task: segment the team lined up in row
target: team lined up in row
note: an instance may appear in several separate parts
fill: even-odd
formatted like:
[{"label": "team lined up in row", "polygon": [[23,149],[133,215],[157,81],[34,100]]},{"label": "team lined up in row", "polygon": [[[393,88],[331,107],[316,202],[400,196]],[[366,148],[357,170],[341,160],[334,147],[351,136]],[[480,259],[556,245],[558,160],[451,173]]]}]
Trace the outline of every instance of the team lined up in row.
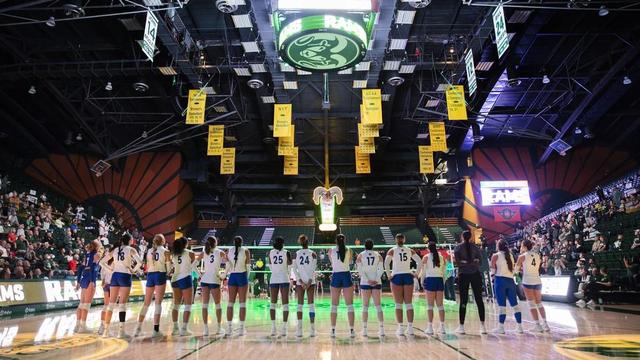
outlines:
[{"label": "team lined up in row", "polygon": [[[186,336],[191,334],[187,327],[193,301],[193,288],[192,271],[199,271],[197,264],[202,260],[204,267],[200,283],[202,294],[203,336],[209,336],[208,319],[209,301],[213,298],[217,322],[216,334],[222,334],[221,282],[227,278],[228,294],[226,335],[231,335],[235,301],[239,303],[239,335],[245,335],[246,304],[249,266],[251,257],[249,250],[242,246],[242,237],[235,237],[233,246],[227,252],[217,247],[217,238],[208,238],[203,252],[198,254],[187,249],[187,240],[183,238],[175,240],[170,250],[166,248],[163,235],[155,235],[152,246],[146,253],[147,277],[144,301],[133,336],[139,336],[150,304],[154,300],[153,337],[163,336],[159,327],[167,276],[171,276],[173,299],[171,307],[173,324],[172,335]],[[433,321],[434,309],[438,312],[440,323],[439,333],[445,334],[443,296],[446,261],[438,252],[435,243],[429,243],[429,253],[421,259],[413,249],[405,246],[405,237],[398,233],[395,247],[389,249],[385,258],[375,251],[372,240],[365,241],[365,250],[357,255],[355,263],[360,276],[360,285],[362,300],[362,335],[367,336],[368,313],[370,301],[374,303],[379,325],[378,336],[385,336],[381,304],[382,274],[387,273],[394,299],[398,336],[414,335],[412,297],[415,277],[423,279],[428,315],[427,334],[434,334]],[[99,241],[92,242],[89,246],[85,262],[78,276],[78,285],[81,289],[81,300],[77,312],[77,331],[86,332],[86,318],[94,293],[99,270],[102,280],[105,301],[99,333],[108,337],[112,314],[117,303],[119,319],[118,338],[128,338],[124,330],[128,298],[134,273],[141,275],[143,260],[134,248],[129,246],[130,236],[126,233],[114,249],[102,255]],[[310,323],[309,336],[315,336],[314,286],[316,279],[317,255],[309,249],[307,237],[302,234],[298,240],[302,248],[293,255],[284,248],[284,240],[277,237],[267,257],[270,269],[271,323],[271,335],[276,337],[276,305],[280,294],[282,305],[282,322],[281,336],[286,336],[288,327],[290,274],[294,273],[297,299],[297,337],[303,337],[303,307],[306,294]],[[533,331],[549,331],[541,301],[539,269],[541,260],[530,241],[523,241],[522,253],[515,263],[505,241],[498,243],[499,252],[493,255],[491,262],[496,297],[499,307],[499,324],[496,332],[504,334],[507,300],[513,310],[519,334],[523,332],[521,313],[517,301],[514,274],[522,268],[525,293],[536,325]],[[482,279],[479,269],[482,253],[471,241],[470,232],[462,232],[460,244],[455,249],[452,259],[458,270],[458,285],[460,292],[460,324],[456,332],[463,335],[469,286],[473,289],[481,323],[479,332],[486,333],[482,295]],[[329,249],[328,253],[332,268],[331,283],[331,338],[336,336],[337,309],[341,296],[346,303],[350,337],[355,337],[353,297],[354,291],[350,269],[353,252],[345,244],[346,238],[340,233],[336,238],[336,247]],[[412,259],[418,266],[417,272],[410,268]],[[182,307],[183,313],[181,327],[177,321]],[[403,306],[406,313],[407,323],[403,321]]]}]

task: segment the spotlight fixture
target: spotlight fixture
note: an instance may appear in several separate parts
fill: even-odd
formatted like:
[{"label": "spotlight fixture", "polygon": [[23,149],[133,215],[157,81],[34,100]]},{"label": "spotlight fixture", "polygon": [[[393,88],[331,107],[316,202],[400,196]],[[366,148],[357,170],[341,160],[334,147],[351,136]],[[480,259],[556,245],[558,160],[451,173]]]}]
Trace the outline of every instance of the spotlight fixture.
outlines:
[{"label": "spotlight fixture", "polygon": [[574,134],[578,135],[582,134],[582,129],[581,131],[580,127],[576,127],[574,130]]},{"label": "spotlight fixture", "polygon": [[82,133],[78,133],[75,139],[77,140],[75,141],[81,141],[83,140],[83,136]]},{"label": "spotlight fixture", "polygon": [[112,83],[109,81],[108,81],[105,86],[105,90],[107,91],[111,91],[113,90]]},{"label": "spotlight fixture", "polygon": [[448,51],[450,54],[454,54],[455,53],[455,49],[453,45],[451,46],[450,47]]},{"label": "spotlight fixture", "polygon": [[85,12],[82,6],[82,1],[80,0],[69,0],[68,2],[62,5],[62,7],[66,16],[74,18],[79,18],[85,15]]},{"label": "spotlight fixture", "polygon": [[32,84],[28,90],[28,93],[31,95],[35,95],[37,92],[36,87],[33,85]]},{"label": "spotlight fixture", "polygon": [[289,194],[288,196],[288,200],[293,200],[293,198],[292,194]]},{"label": "spotlight fixture", "polygon": [[409,4],[412,7],[417,9],[421,9],[426,7],[430,4],[432,0],[413,0],[415,1],[410,1]]},{"label": "spotlight fixture", "polygon": [[148,134],[146,130],[145,129],[141,135],[142,138],[147,138],[148,136]]},{"label": "spotlight fixture", "polygon": [[601,5],[598,11],[598,15],[602,17],[607,16],[609,14],[609,10],[608,9],[605,5]]},{"label": "spotlight fixture", "polygon": [[625,75],[622,82],[625,85],[629,85],[633,82],[632,81],[629,76]]},{"label": "spotlight fixture", "polygon": [[509,134],[513,134],[514,132],[510,126],[507,130],[508,135]]},{"label": "spotlight fixture", "polygon": [[54,16],[50,16],[46,21],[45,24],[50,27],[55,27],[56,25],[55,18]]},{"label": "spotlight fixture", "polygon": [[141,80],[137,82],[136,82],[132,85],[134,90],[139,93],[144,93],[148,91],[150,87],[149,86],[148,84],[143,81],[145,80]]},{"label": "spotlight fixture", "polygon": [[545,84],[549,84],[550,82],[550,77],[549,79],[548,75],[544,74],[542,78],[542,83]]},{"label": "spotlight fixture", "polygon": [[366,198],[366,193],[362,193],[361,199],[362,198],[364,200],[366,200],[367,196]]},{"label": "spotlight fixture", "polygon": [[220,12],[225,13],[231,13],[235,12],[238,8],[238,6],[234,1],[230,0],[217,0],[216,3],[216,7]]},{"label": "spotlight fixture", "polygon": [[257,89],[261,88],[264,84],[265,83],[261,80],[257,78],[252,78],[247,81],[247,86],[251,88],[252,89]]},{"label": "spotlight fixture", "polygon": [[399,86],[403,84],[405,80],[404,78],[398,75],[393,75],[388,78],[386,82],[388,84],[395,87],[395,86]]}]

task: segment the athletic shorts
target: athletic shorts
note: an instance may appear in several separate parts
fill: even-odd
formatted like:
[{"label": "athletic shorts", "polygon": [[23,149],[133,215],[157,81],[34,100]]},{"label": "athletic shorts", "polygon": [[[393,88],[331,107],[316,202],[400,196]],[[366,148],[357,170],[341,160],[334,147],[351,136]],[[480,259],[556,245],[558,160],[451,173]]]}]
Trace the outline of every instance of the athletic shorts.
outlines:
[{"label": "athletic shorts", "polygon": [[81,276],[80,281],[80,287],[83,289],[87,289],[92,282],[91,279],[90,275],[88,272],[85,276],[84,272]]},{"label": "athletic shorts", "polygon": [[361,291],[362,290],[381,290],[382,286],[381,284],[376,285],[360,284]]},{"label": "athletic shorts", "polygon": [[188,289],[193,287],[192,278],[190,275],[172,282],[171,285],[173,289],[178,289],[183,290]]},{"label": "athletic shorts", "polygon": [[427,291],[433,292],[438,291],[444,291],[444,283],[443,278],[437,277],[427,277],[423,282],[423,288]]},{"label": "athletic shorts", "polygon": [[146,287],[150,287],[161,286],[166,284],[167,280],[166,272],[151,272],[147,274]]},{"label": "athletic shorts", "polygon": [[535,284],[533,285],[523,284],[523,287],[528,289],[535,290],[541,290],[542,286],[542,284]]},{"label": "athletic shorts", "polygon": [[104,284],[102,288],[104,293],[106,293],[110,292],[110,285],[108,284],[105,285]]},{"label": "athletic shorts", "polygon": [[[302,287],[303,285],[301,281],[299,280],[296,281],[297,286],[301,286]],[[311,282],[311,286],[313,286],[317,284],[315,283],[317,282],[313,281]]]},{"label": "athletic shorts", "polygon": [[115,272],[114,272],[111,277],[110,286],[119,287],[131,287],[132,283],[132,275],[127,273]]},{"label": "athletic shorts", "polygon": [[241,273],[231,273],[228,280],[228,286],[230,286],[243,287],[248,285],[248,279],[247,272],[243,272]]},{"label": "athletic shorts", "polygon": [[351,277],[351,273],[348,271],[344,271],[346,272],[336,272],[332,273],[332,277],[331,279],[330,286],[336,288],[347,288],[352,286],[353,285]]},{"label": "athletic shorts", "polygon": [[412,274],[406,273],[401,274],[393,275],[391,282],[395,285],[401,286],[408,285],[413,285],[414,283],[414,278]]},{"label": "athletic shorts", "polygon": [[216,289],[220,288],[220,284],[213,283],[209,283],[201,282],[200,285],[203,288]]},{"label": "athletic shorts", "polygon": [[283,289],[288,289],[290,285],[289,283],[272,283],[274,284],[269,284],[269,287],[273,289],[274,288],[280,289],[285,288]]}]

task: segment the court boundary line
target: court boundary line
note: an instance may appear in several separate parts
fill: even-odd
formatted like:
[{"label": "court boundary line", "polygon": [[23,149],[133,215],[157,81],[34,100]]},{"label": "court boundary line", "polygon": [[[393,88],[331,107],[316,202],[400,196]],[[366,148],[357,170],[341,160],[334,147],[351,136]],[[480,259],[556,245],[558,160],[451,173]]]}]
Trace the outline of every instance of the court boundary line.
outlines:
[{"label": "court boundary line", "polygon": [[424,333],[430,338],[435,340],[443,344],[449,348],[471,360],[476,360],[476,359],[465,352],[458,349],[438,337],[429,335],[422,329],[421,329],[417,327],[414,328]]}]

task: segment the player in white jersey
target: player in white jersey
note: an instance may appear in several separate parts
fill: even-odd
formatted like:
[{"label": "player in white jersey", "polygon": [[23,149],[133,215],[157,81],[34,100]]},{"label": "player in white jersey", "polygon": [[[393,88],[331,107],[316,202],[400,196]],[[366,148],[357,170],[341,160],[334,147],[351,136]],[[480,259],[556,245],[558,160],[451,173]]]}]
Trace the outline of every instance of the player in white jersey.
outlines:
[{"label": "player in white jersey", "polygon": [[331,337],[336,338],[337,309],[340,299],[341,292],[344,297],[348,312],[349,334],[350,337],[355,337],[354,322],[354,313],[353,300],[354,290],[350,270],[350,266],[352,254],[351,250],[345,246],[346,238],[343,234],[336,235],[336,247],[328,250],[329,257],[332,267],[332,271],[330,287],[331,295]]},{"label": "player in white jersey", "polygon": [[364,244],[365,250],[357,255],[356,264],[360,277],[360,285],[362,300],[362,320],[363,324],[362,335],[368,337],[367,328],[369,304],[371,298],[373,298],[379,324],[379,330],[378,334],[380,337],[385,336],[383,321],[383,314],[381,306],[381,296],[382,282],[381,278],[384,272],[383,261],[382,256],[377,252],[373,250],[374,245],[372,239],[366,239]]},{"label": "player in white jersey", "polygon": [[444,321],[445,311],[443,306],[444,288],[444,276],[446,267],[446,263],[443,257],[438,252],[435,242],[430,241],[428,245],[429,249],[429,253],[422,258],[420,270],[418,278],[424,277],[423,286],[427,303],[428,323],[425,333],[432,336],[434,333],[433,327],[434,307],[438,312],[440,323],[440,334],[445,334],[446,332]]},{"label": "player in white jersey", "polygon": [[[182,237],[174,241],[171,251],[171,265],[173,272],[171,279],[171,284],[173,292],[172,315],[173,326],[172,335],[188,336],[192,334],[187,328],[190,316],[191,308],[193,301],[193,284],[191,275],[195,264],[195,254],[191,251],[187,249],[188,242],[186,238]],[[178,326],[179,310],[184,303],[183,314],[183,321],[182,326]]]},{"label": "player in white jersey", "polygon": [[281,237],[276,237],[273,242],[273,246],[268,255],[268,263],[271,273],[269,285],[270,291],[270,317],[272,325],[271,330],[271,336],[276,336],[276,309],[278,298],[279,292],[282,298],[283,316],[283,320],[282,329],[280,335],[286,338],[287,332],[287,325],[289,310],[289,267],[292,261],[290,253],[284,249],[284,239]]},{"label": "player in white jersey", "polygon": [[222,316],[221,299],[221,294],[220,285],[222,280],[220,275],[222,262],[226,261],[226,255],[223,250],[217,248],[218,238],[211,236],[207,238],[204,251],[200,256],[204,264],[204,272],[200,278],[203,322],[204,326],[203,331],[203,336],[209,336],[208,319],[209,298],[212,297],[215,305],[215,312],[217,320],[216,334],[222,334],[221,323]]},{"label": "player in white jersey", "polygon": [[251,256],[249,250],[242,246],[243,240],[241,236],[234,237],[234,246],[228,250],[226,272],[228,275],[228,296],[229,298],[227,308],[227,329],[226,336],[231,336],[233,331],[232,324],[234,308],[236,297],[239,299],[239,317],[240,321],[239,334],[242,337],[245,333],[244,323],[246,318],[246,300],[248,289],[248,272]]},{"label": "player in white jersey", "polygon": [[395,303],[395,312],[396,320],[398,325],[396,335],[401,336],[405,335],[403,320],[403,302],[407,315],[407,335],[414,336],[413,324],[414,312],[412,304],[412,299],[414,287],[414,274],[411,270],[411,260],[414,260],[416,264],[420,264],[421,260],[414,250],[404,246],[405,242],[405,236],[399,233],[395,236],[396,246],[388,250],[384,263],[387,276],[390,280],[391,284],[391,288]]},{"label": "player in white jersey", "polygon": [[170,266],[171,259],[169,251],[165,246],[166,241],[162,234],[156,234],[152,241],[152,247],[148,249],[145,257],[147,269],[147,277],[146,281],[144,302],[138,317],[138,322],[134,332],[134,337],[141,335],[142,324],[152,300],[154,299],[153,337],[162,337],[163,335],[159,329],[160,320],[162,309],[162,303],[166,289],[167,275],[167,270]]},{"label": "player in white jersey", "polygon": [[533,330],[535,332],[549,332],[550,329],[547,323],[545,310],[542,304],[541,286],[540,272],[539,272],[542,261],[539,253],[535,251],[533,242],[526,238],[522,243],[520,250],[521,254],[518,258],[516,265],[516,269],[522,268],[522,282],[524,291],[530,310],[532,316],[536,324]]},{"label": "player in white jersey", "polygon": [[108,263],[102,265],[101,259],[109,255],[111,250],[111,246],[107,244],[104,248],[104,253],[100,260],[100,276],[102,285],[103,293],[103,308],[101,312],[101,323],[99,328],[97,332],[100,335],[104,333],[105,321],[106,316],[108,307],[110,303],[110,283],[113,270],[112,266],[113,260],[112,258]]},{"label": "player in white jersey", "polygon": [[303,307],[305,294],[306,292],[309,311],[310,325],[310,336],[315,337],[315,307],[314,302],[316,277],[317,259],[317,254],[308,248],[308,237],[303,234],[298,237],[298,242],[302,248],[296,252],[295,258],[293,261],[293,269],[296,281],[296,293],[298,302],[297,311],[297,328],[296,337],[303,337],[303,325],[302,321],[303,317]]},{"label": "player in white jersey", "polygon": [[126,306],[130,292],[132,283],[132,273],[137,273],[142,265],[142,260],[135,249],[129,246],[132,236],[126,232],[121,238],[112,251],[100,261],[100,266],[107,266],[109,260],[113,259],[113,272],[110,283],[110,302],[106,309],[105,324],[103,336],[108,336],[109,330],[114,304],[118,301],[119,319],[120,320],[118,334],[118,338],[128,338],[124,330],[126,315]]},{"label": "player in white jersey", "polygon": [[521,312],[518,303],[514,278],[515,266],[512,254],[505,239],[498,242],[498,252],[492,256],[490,266],[494,273],[494,291],[499,308],[499,323],[495,332],[501,334],[505,334],[504,324],[506,320],[506,302],[508,301],[513,310],[517,325],[517,333],[523,333]]}]

